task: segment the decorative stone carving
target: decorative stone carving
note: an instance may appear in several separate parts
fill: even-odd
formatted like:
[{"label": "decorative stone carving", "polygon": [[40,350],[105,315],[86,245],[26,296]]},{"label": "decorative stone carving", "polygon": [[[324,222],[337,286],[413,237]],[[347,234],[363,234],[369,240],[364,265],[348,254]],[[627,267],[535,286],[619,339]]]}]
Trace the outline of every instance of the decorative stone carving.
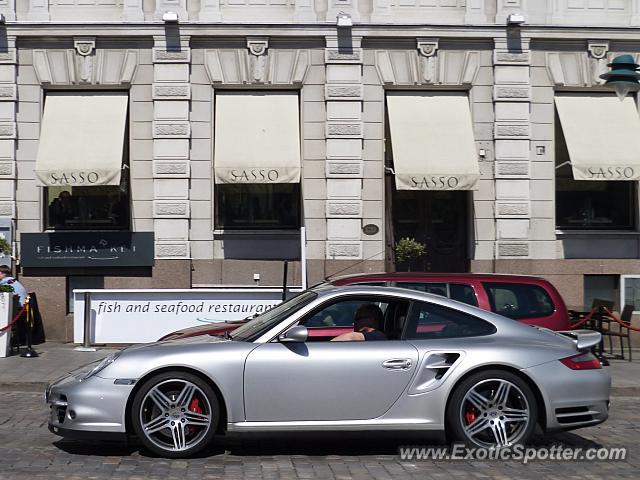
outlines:
[{"label": "decorative stone carving", "polygon": [[417,38],[417,49],[421,56],[426,57],[431,57],[436,55],[439,47],[439,39],[435,39]]},{"label": "decorative stone carving", "polygon": [[502,202],[498,201],[496,204],[496,216],[501,218],[508,217],[528,217],[530,208],[528,202]]},{"label": "decorative stone carving", "polygon": [[173,201],[169,202],[165,201],[154,201],[154,212],[156,217],[187,217],[189,214],[188,202],[184,201]]},{"label": "decorative stone carving", "polygon": [[363,134],[363,126],[361,122],[355,123],[340,123],[332,122],[327,124],[326,129],[326,133],[327,137],[348,138],[361,138]]},{"label": "decorative stone carving", "polygon": [[609,51],[609,42],[600,42],[588,41],[588,51],[591,58],[589,59],[591,74],[591,78],[594,85],[604,84],[605,80],[601,79],[600,75],[608,71],[607,62],[607,54]]},{"label": "decorative stone carving", "polygon": [[0,216],[7,217],[15,217],[14,213],[15,211],[15,206],[14,202],[0,202]]},{"label": "decorative stone carving", "polygon": [[360,259],[362,256],[362,245],[360,242],[356,243],[345,243],[327,242],[327,258],[330,259],[338,258],[341,259]]},{"label": "decorative stone carving", "polygon": [[172,244],[157,243],[155,246],[155,258],[180,257],[188,257],[189,253],[188,243],[170,243]]},{"label": "decorative stone carving", "polygon": [[525,65],[530,63],[530,51],[516,53],[512,52],[508,52],[494,51],[494,65]]},{"label": "decorative stone carving", "polygon": [[190,134],[190,126],[189,122],[181,122],[176,121],[172,122],[153,122],[153,132],[154,138],[189,138]]},{"label": "decorative stone carving", "polygon": [[153,63],[190,63],[190,49],[188,48],[183,49],[179,50],[169,51],[164,48],[157,48],[157,47],[153,49],[152,59]]},{"label": "decorative stone carving", "polygon": [[333,217],[350,218],[348,217],[358,218],[362,216],[362,201],[353,201],[349,202],[341,201],[333,201],[329,200],[327,203],[326,213],[328,217]]},{"label": "decorative stone carving", "polygon": [[508,162],[500,161],[496,163],[496,177],[516,177],[520,178],[529,176],[529,162],[525,161],[515,162]]},{"label": "decorative stone carving", "polygon": [[256,37],[247,39],[247,45],[250,55],[250,62],[251,76],[254,82],[263,83],[266,81],[266,69],[268,45],[268,37]]},{"label": "decorative stone carving", "polygon": [[326,173],[328,177],[361,177],[363,174],[363,165],[361,161],[333,161],[327,160]]},{"label": "decorative stone carving", "polygon": [[13,178],[15,175],[15,162],[9,162],[3,161],[5,162],[0,162],[0,176]]},{"label": "decorative stone carving", "polygon": [[340,52],[338,49],[332,48],[327,48],[325,51],[325,59],[326,63],[362,63],[362,48],[356,48],[352,51],[348,53],[344,52]]},{"label": "decorative stone carving", "polygon": [[529,247],[528,243],[505,243],[499,242],[497,248],[498,257],[529,257]]},{"label": "decorative stone carving", "polygon": [[153,90],[153,100],[169,100],[171,99],[186,100],[190,99],[191,92],[189,84],[154,84],[152,88]]},{"label": "decorative stone carving", "polygon": [[153,165],[153,170],[154,176],[163,177],[161,176],[176,177],[184,177],[189,175],[189,165],[188,161],[162,161],[154,160]]},{"label": "decorative stone carving", "polygon": [[12,139],[16,138],[16,126],[15,122],[2,122],[0,125],[0,138],[5,139]]},{"label": "decorative stone carving", "polygon": [[495,138],[511,138],[515,137],[522,138],[529,138],[529,124],[495,124]]},{"label": "decorative stone carving", "polygon": [[6,86],[0,86],[0,101],[14,101],[16,100],[17,92],[16,85],[8,85]]},{"label": "decorative stone carving", "polygon": [[92,56],[95,50],[95,37],[78,37],[74,39],[74,47],[77,53],[80,57],[79,78],[82,83],[90,83],[92,76],[93,64],[93,60]]},{"label": "decorative stone carving", "polygon": [[494,100],[498,101],[502,100],[513,101],[529,101],[531,94],[529,86],[494,86]]},{"label": "decorative stone carving", "polygon": [[325,96],[326,100],[361,100],[363,97],[363,89],[362,85],[325,85]]}]

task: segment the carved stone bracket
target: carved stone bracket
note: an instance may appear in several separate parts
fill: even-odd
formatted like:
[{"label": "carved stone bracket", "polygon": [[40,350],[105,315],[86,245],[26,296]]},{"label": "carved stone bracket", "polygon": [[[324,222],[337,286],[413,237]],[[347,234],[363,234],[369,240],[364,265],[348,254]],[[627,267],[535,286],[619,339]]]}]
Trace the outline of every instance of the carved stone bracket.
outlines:
[{"label": "carved stone bracket", "polygon": [[607,64],[607,55],[609,51],[609,42],[601,42],[589,41],[587,47],[590,57],[589,61],[591,69],[591,76],[593,84],[597,85],[605,82],[600,77],[601,74],[606,73],[608,69]]},{"label": "carved stone bracket", "polygon": [[252,55],[257,56],[262,56],[267,54],[269,40],[268,37],[251,37],[247,39],[247,47]]},{"label": "carved stone bracket", "polygon": [[80,57],[80,66],[78,74],[81,83],[86,83],[91,82],[93,66],[93,60],[92,56],[95,51],[95,37],[76,37],[74,40],[74,47],[77,53]]},{"label": "carved stone bracket", "polygon": [[421,56],[426,57],[432,57],[436,55],[439,47],[439,39],[435,39],[417,38],[417,47],[419,52]]},{"label": "carved stone bracket", "polygon": [[256,82],[263,83],[266,81],[266,70],[268,50],[268,37],[255,37],[247,39],[247,45],[250,55],[251,78]]}]

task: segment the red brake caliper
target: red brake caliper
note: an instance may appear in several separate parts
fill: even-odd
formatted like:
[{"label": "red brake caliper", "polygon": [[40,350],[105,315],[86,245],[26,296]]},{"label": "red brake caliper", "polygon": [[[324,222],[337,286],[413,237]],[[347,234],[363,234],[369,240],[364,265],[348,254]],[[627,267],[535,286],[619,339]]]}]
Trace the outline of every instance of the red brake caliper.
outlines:
[{"label": "red brake caliper", "polygon": [[[193,412],[198,413],[202,413],[202,408],[200,407],[200,403],[198,398],[193,398],[190,404],[188,409]],[[196,429],[197,428],[193,426],[189,426],[188,429],[189,434],[193,433]]]},{"label": "red brake caliper", "polygon": [[465,415],[465,419],[468,425],[472,424],[476,419],[476,415],[474,407],[470,404],[468,404],[467,407]]}]

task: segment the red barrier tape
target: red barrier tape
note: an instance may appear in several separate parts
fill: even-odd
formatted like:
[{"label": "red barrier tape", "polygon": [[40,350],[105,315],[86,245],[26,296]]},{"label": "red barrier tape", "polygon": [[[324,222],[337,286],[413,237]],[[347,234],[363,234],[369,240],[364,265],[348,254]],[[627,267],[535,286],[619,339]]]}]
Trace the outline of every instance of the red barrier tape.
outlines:
[{"label": "red barrier tape", "polygon": [[[612,311],[605,307],[601,307],[605,311],[607,315],[606,320],[612,320],[614,321],[623,327],[633,331],[640,332],[640,328],[632,327],[631,325],[624,322],[613,313]],[[594,315],[600,307],[596,308],[595,308],[581,320],[571,325],[571,329],[575,329],[580,326],[592,319]]]},{"label": "red barrier tape", "polygon": [[4,327],[0,328],[0,333],[4,332],[10,328],[20,319],[22,315],[25,311],[27,307],[27,304],[25,304],[14,318],[9,324]]},{"label": "red barrier tape", "polygon": [[631,324],[626,324],[611,311],[605,307],[603,307],[604,309],[607,313],[609,317],[617,323],[621,325],[623,327],[633,331],[640,332],[640,328],[632,327]]},{"label": "red barrier tape", "polygon": [[575,329],[578,327],[591,320],[597,309],[594,309],[582,319],[578,322],[571,324],[571,329]]}]

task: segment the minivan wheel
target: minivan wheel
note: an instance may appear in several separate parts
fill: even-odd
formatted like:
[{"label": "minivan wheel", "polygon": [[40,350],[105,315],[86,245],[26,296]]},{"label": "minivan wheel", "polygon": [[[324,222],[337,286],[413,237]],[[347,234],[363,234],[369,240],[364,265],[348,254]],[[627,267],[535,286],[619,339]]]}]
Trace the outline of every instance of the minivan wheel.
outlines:
[{"label": "minivan wheel", "polygon": [[479,372],[464,380],[454,391],[447,410],[448,433],[452,439],[476,447],[494,448],[506,447],[526,443],[534,432],[537,422],[537,404],[531,388],[518,376],[509,372],[497,370]]},{"label": "minivan wheel", "polygon": [[186,458],[199,452],[210,444],[215,433],[220,411],[216,394],[208,384],[197,376],[183,372],[167,372],[155,376],[146,381],[136,395],[132,404],[131,415],[132,425],[137,436],[146,449],[157,455],[169,458]]}]

